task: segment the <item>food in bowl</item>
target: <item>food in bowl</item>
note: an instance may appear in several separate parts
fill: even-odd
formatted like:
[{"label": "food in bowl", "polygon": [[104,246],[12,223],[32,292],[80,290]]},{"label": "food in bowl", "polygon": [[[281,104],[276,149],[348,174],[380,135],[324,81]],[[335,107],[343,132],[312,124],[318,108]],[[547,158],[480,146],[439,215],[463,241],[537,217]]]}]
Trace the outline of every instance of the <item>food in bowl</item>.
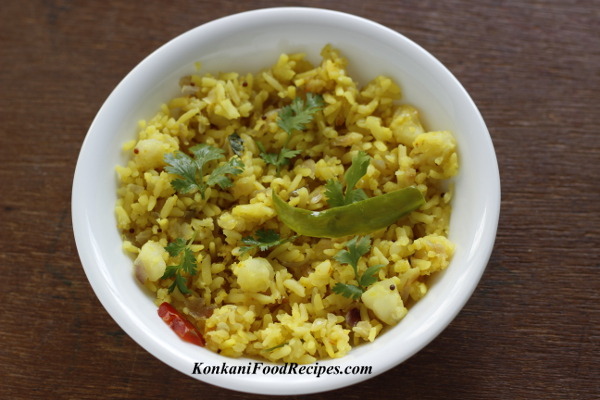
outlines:
[{"label": "food in bowl", "polygon": [[135,277],[153,295],[161,317],[183,338],[229,357],[249,356],[276,362],[310,363],[319,359],[342,357],[354,346],[375,340],[386,328],[400,322],[412,304],[426,295],[429,276],[448,267],[455,247],[447,237],[451,210],[452,186],[449,181],[458,171],[457,144],[450,131],[426,131],[415,108],[401,101],[401,88],[388,77],[378,76],[361,88],[347,73],[347,61],[331,46],[323,47],[321,64],[314,66],[301,54],[282,54],[273,66],[256,74],[235,72],[194,74],[181,78],[181,95],[168,101],[152,119],[140,122],[138,138],[123,145],[131,157],[126,166],[117,166],[119,181],[116,215],[125,250],[132,255]]}]

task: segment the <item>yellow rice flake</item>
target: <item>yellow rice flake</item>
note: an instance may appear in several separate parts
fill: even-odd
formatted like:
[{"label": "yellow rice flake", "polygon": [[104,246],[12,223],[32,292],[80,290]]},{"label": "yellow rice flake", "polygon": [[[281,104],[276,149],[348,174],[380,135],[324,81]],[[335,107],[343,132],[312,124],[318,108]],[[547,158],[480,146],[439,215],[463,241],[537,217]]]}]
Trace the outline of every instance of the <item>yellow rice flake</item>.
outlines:
[{"label": "yellow rice flake", "polygon": [[178,124],[183,124],[187,122],[194,116],[199,113],[199,109],[195,108],[189,110],[180,116],[177,121]]},{"label": "yellow rice flake", "polygon": [[164,204],[160,212],[160,218],[167,218],[172,212],[176,203],[177,203],[178,197],[177,195],[172,195],[174,196],[169,197]]},{"label": "yellow rice flake", "polygon": [[[427,131],[418,110],[403,99],[399,84],[388,77],[376,76],[362,87],[349,73],[349,62],[329,44],[322,49],[320,63],[312,64],[303,53],[281,54],[270,67],[256,73],[233,71],[200,74],[200,62],[195,73],[181,78],[181,93],[157,106],[156,113],[137,123],[137,138],[124,142],[122,149],[129,160],[115,168],[118,187],[114,220],[123,237],[123,251],[135,259],[148,242],[159,252],[178,239],[194,242],[189,246],[197,266],[195,274],[182,274],[191,294],[169,289],[173,278],[145,282],[145,289],[153,294],[155,305],[167,301],[183,312],[203,332],[207,348],[228,357],[254,357],[278,363],[312,363],[322,359],[343,357],[355,346],[371,342],[405,315],[407,305],[428,295],[428,276],[448,268],[455,249],[448,237],[453,183],[446,181],[458,173],[457,143],[451,131]],[[293,206],[318,212],[329,207],[325,183],[331,179],[345,184],[345,176],[357,151],[365,151],[372,158],[366,173],[355,185],[371,197],[415,185],[424,195],[427,202],[419,209],[386,228],[371,233],[371,248],[358,262],[359,274],[371,266],[383,265],[376,274],[378,281],[367,289],[372,298],[353,300],[332,291],[336,283],[357,284],[353,267],[335,259],[350,238],[316,238],[299,236],[279,220],[272,204],[273,190]],[[210,185],[201,193],[196,188],[186,193],[177,192],[170,183],[179,176],[166,171],[165,155],[178,150],[190,155],[189,147],[204,143],[224,150],[222,159],[209,161],[195,177],[206,182],[212,170],[237,156],[243,165],[243,173],[229,176],[232,185]],[[278,125],[281,109],[308,92],[321,95],[325,105],[305,128],[289,135]],[[258,231],[274,231],[287,242],[264,249],[246,248],[248,237],[256,237]],[[283,147],[300,152],[279,168],[267,162],[259,144],[275,155]],[[242,152],[236,155],[228,142],[234,132],[243,140]],[[355,324],[347,324],[346,317],[350,311],[359,319]],[[164,261],[171,265],[180,261],[179,255]]]},{"label": "yellow rice flake", "polygon": [[128,229],[129,225],[131,221],[129,215],[122,206],[116,206],[115,209],[117,220],[117,225],[119,229]]},{"label": "yellow rice flake", "polygon": [[285,287],[296,294],[301,297],[305,297],[305,288],[297,281],[293,279],[288,279],[283,282],[283,283]]}]

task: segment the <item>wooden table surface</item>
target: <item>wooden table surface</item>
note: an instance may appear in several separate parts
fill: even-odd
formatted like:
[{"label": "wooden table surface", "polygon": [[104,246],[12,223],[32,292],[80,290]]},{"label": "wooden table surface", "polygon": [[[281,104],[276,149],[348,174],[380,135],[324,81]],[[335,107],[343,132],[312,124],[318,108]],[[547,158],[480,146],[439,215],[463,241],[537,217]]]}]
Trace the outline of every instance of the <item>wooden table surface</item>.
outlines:
[{"label": "wooden table surface", "polygon": [[261,398],[210,386],[181,374],[151,356],[123,332],[98,302],[80,264],[73,238],[70,209],[70,191],[78,152],[91,121],[110,92],[131,68],[164,42],[202,23],[240,11],[282,5],[318,6],[347,12],[371,19],[408,36],[441,60],[458,78],[473,97],[489,127],[498,158],[502,182],[502,208],[496,244],[483,279],[465,308],[445,331],[417,355],[392,370],[358,385],[306,398],[323,399],[333,396],[356,399],[600,399],[600,130],[600,4],[599,0],[414,1],[355,0],[333,1],[75,1],[3,1],[0,7],[0,263],[3,277],[0,289],[0,398],[5,399],[192,399]]}]

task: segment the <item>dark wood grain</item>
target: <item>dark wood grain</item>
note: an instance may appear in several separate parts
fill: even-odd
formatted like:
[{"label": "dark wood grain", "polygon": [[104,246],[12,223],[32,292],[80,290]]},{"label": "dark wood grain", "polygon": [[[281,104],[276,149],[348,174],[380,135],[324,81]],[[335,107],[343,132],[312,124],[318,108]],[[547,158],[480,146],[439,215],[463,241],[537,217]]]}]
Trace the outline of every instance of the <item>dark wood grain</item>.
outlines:
[{"label": "dark wood grain", "polygon": [[600,4],[597,0],[567,1],[385,1],[381,0],[311,1],[111,1],[99,2],[7,0],[0,7],[0,259],[3,277],[0,288],[0,399],[259,398],[200,383],[160,363],[125,335],[97,301],[80,265],[72,234],[69,191],[80,145],[95,114],[112,89],[128,71],[158,46],[179,34],[209,20],[250,9],[281,5],[321,6],[369,18],[407,35],[439,58],[465,86],[481,110],[495,144],[502,178],[502,209],[496,245],[484,277],[463,311],[437,339],[408,361],[390,371],[354,387],[306,397],[318,399],[340,396],[345,398],[416,399],[593,399],[600,395],[600,133]]}]

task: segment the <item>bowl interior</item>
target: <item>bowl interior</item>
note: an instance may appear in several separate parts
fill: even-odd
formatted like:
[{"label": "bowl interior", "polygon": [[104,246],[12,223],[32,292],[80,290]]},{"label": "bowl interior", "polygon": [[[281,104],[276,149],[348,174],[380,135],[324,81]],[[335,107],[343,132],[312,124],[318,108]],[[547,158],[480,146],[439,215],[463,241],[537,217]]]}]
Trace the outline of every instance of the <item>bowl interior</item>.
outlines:
[{"label": "bowl interior", "polygon": [[[433,56],[400,34],[369,21],[346,14],[326,10],[295,8],[276,8],[242,13],[208,23],[175,38],[142,61],[113,91],[92,123],[81,150],[74,179],[72,205],[75,238],[85,272],[100,301],[114,319],[135,341],[162,361],[186,374],[215,385],[241,391],[270,394],[298,394],[325,391],[356,383],[385,371],[403,361],[425,346],[446,327],[467,301],[482,275],[492,249],[498,219],[500,191],[497,164],[489,133],[475,105],[458,81]],[[116,180],[115,166],[126,162],[120,146],[137,135],[137,120],[149,118],[157,112],[161,104],[178,93],[179,77],[195,71],[194,62],[201,61],[203,72],[235,71],[242,73],[259,71],[275,62],[280,53],[304,52],[315,63],[320,62],[319,51],[328,43],[339,49],[349,61],[349,74],[363,84],[379,75],[390,76],[402,87],[403,100],[419,108],[428,130],[452,130],[459,144],[460,172],[456,178],[450,236],[458,248],[449,268],[437,276],[428,294],[413,307],[402,322],[371,344],[357,347],[343,359],[320,361],[323,366],[372,366],[372,375],[330,375],[318,378],[314,375],[272,375],[268,374],[212,375],[192,375],[195,363],[207,365],[249,365],[254,359],[226,359],[205,349],[180,341],[158,317],[151,297],[141,289],[133,277],[131,259],[123,253],[114,215]]]}]

